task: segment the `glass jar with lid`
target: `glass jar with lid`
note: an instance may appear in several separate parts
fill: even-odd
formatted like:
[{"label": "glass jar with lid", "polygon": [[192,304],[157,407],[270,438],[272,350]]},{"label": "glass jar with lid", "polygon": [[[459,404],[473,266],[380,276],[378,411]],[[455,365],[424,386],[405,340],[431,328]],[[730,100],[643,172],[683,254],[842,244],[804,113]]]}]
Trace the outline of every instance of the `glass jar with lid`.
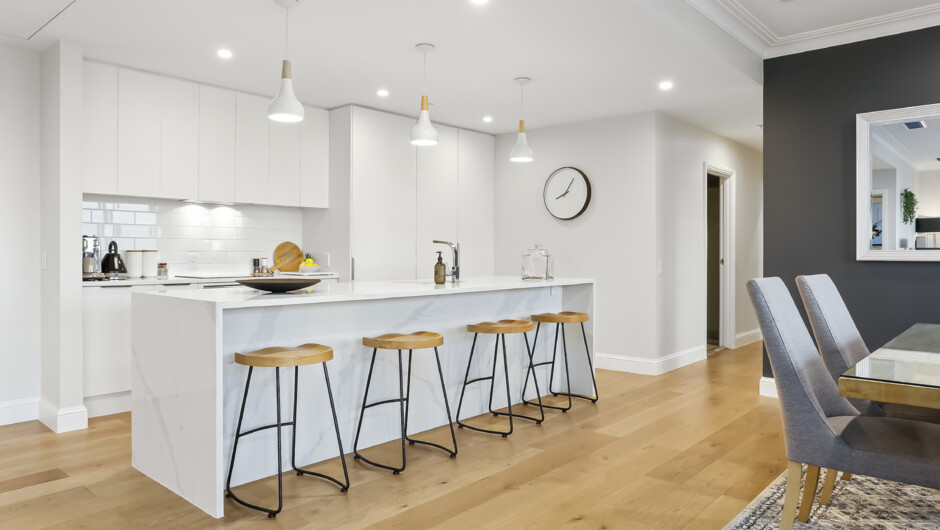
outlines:
[{"label": "glass jar with lid", "polygon": [[522,257],[522,279],[527,280],[553,280],[553,256],[545,249],[541,245],[537,244],[533,248],[528,250]]}]

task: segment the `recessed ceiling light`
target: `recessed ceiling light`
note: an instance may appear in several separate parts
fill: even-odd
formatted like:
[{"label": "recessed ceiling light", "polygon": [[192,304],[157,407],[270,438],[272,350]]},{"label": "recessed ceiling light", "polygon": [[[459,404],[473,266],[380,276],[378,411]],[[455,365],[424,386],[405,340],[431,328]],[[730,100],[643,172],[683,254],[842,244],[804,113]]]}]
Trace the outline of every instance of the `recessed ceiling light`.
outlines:
[{"label": "recessed ceiling light", "polygon": [[389,95],[389,91],[386,89],[380,89],[377,91],[377,95],[381,97],[386,97]]},{"label": "recessed ceiling light", "polygon": [[666,81],[662,81],[659,85],[659,89],[662,90],[666,91],[671,90],[674,86],[673,82],[668,80],[664,80]]},{"label": "recessed ceiling light", "polygon": [[231,50],[222,48],[224,49],[219,49],[217,52],[218,57],[222,58],[223,59],[230,59],[234,56]]},{"label": "recessed ceiling light", "polygon": [[489,123],[493,121],[493,118],[490,116],[485,116],[484,115],[483,120],[485,123]]}]

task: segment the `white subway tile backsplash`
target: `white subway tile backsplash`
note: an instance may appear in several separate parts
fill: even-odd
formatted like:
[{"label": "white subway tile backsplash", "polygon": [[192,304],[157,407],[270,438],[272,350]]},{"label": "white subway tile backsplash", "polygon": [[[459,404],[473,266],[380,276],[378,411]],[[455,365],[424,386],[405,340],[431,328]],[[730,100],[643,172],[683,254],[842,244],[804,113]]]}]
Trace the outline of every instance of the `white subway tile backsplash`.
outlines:
[{"label": "white subway tile backsplash", "polygon": [[[196,204],[163,199],[136,199],[87,194],[83,200],[83,230],[85,234],[101,236],[105,252],[111,240],[117,241],[120,251],[157,249],[159,261],[168,263],[172,275],[188,273],[243,274],[249,271],[252,257],[266,257],[272,265],[274,248],[283,241],[301,242],[302,209],[296,208],[250,205],[225,206]],[[191,255],[195,255],[197,264],[193,265],[189,263]]]}]

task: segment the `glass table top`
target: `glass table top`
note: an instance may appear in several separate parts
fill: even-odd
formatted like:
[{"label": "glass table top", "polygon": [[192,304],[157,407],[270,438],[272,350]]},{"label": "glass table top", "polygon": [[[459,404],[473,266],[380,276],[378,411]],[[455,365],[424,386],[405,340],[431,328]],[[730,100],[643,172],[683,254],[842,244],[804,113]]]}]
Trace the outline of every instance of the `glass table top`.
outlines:
[{"label": "glass table top", "polygon": [[842,377],[914,385],[940,389],[940,324],[916,324],[874,352],[844,373]]}]

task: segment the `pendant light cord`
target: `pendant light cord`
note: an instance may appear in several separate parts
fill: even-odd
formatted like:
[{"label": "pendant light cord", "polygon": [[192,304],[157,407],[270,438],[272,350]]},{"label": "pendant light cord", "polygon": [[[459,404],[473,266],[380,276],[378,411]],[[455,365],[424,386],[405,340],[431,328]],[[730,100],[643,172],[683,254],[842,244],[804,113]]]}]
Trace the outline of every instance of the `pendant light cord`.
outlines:
[{"label": "pendant light cord", "polygon": [[288,22],[289,20],[289,9],[285,8],[285,47],[284,56],[285,60],[288,59],[288,48],[289,26]]},{"label": "pendant light cord", "polygon": [[423,51],[423,92],[427,94],[427,55],[428,55],[427,51]]},{"label": "pendant light cord", "polygon": [[524,121],[524,84],[520,84],[520,119]]}]

